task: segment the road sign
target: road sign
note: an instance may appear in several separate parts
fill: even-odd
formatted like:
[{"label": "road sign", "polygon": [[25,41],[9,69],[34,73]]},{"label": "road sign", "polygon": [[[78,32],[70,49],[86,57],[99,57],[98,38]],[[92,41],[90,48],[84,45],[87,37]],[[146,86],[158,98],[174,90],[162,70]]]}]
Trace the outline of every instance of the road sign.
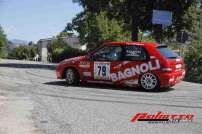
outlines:
[{"label": "road sign", "polygon": [[171,11],[161,10],[153,10],[152,23],[155,24],[160,24],[164,26],[170,26],[172,23],[172,12]]}]

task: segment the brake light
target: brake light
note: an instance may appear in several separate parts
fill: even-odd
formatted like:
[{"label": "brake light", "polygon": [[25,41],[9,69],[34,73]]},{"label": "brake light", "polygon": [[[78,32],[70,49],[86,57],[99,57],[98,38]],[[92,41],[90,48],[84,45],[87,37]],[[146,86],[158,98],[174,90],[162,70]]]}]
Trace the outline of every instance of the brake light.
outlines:
[{"label": "brake light", "polygon": [[162,68],[162,71],[167,72],[171,72],[172,70],[172,68]]},{"label": "brake light", "polygon": [[182,64],[176,64],[175,67],[176,65],[176,69],[181,69],[182,68]]}]

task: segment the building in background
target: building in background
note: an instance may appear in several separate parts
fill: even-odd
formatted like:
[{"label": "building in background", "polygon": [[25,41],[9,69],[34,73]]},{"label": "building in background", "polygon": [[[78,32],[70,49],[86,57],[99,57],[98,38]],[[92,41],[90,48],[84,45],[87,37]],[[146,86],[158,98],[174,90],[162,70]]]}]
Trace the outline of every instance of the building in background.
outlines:
[{"label": "building in background", "polygon": [[[37,44],[38,44],[40,52],[40,58],[42,62],[47,62],[48,56],[48,48],[47,50],[48,44],[49,44],[55,40],[57,39],[54,37],[52,38],[40,39]],[[85,47],[81,46],[81,45],[79,41],[78,37],[74,36],[69,36],[65,37],[61,37],[61,39],[63,39],[63,41],[67,43],[70,47],[80,49],[84,50],[82,49]]]},{"label": "building in background", "polygon": [[81,49],[81,45],[79,41],[78,37],[74,36],[69,36],[71,37],[61,37],[63,40],[65,42],[71,46],[73,48]]},{"label": "building in background", "polygon": [[40,52],[39,56],[40,54],[40,60],[43,62],[47,62],[48,60],[48,47],[47,49],[49,42],[50,44],[53,40],[53,38],[48,38],[44,39],[40,39],[37,44],[39,48]]}]

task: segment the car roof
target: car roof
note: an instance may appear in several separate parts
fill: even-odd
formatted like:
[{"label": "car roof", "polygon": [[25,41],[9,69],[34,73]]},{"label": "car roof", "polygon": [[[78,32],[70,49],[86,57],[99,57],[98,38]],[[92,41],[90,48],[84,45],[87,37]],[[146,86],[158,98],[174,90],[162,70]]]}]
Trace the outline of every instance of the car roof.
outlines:
[{"label": "car roof", "polygon": [[137,45],[150,46],[154,46],[155,47],[159,45],[158,43],[146,42],[107,42],[103,44],[106,45]]}]

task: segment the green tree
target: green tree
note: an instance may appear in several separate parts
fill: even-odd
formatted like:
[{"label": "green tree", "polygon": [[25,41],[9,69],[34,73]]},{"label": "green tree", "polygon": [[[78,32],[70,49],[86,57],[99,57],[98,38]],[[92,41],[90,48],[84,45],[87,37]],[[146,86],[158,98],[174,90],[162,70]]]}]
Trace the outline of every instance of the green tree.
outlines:
[{"label": "green tree", "polygon": [[59,62],[65,59],[74,57],[82,55],[86,54],[85,53],[85,52],[75,48],[70,47],[70,45],[69,45],[65,42],[64,42],[62,38],[59,37],[61,36],[57,36],[57,37],[54,41],[49,44],[48,45],[48,51],[51,56],[53,62]]},{"label": "green tree", "polygon": [[186,74],[185,80],[186,79],[188,81],[197,82],[202,83],[202,52],[201,54],[202,50],[202,42],[200,41],[193,41],[192,44],[191,42],[187,48],[187,52],[186,50],[185,55],[186,71],[187,69]]},{"label": "green tree", "polygon": [[96,17],[96,24],[97,28],[99,31],[101,38],[101,42],[108,41],[130,41],[129,34],[130,36],[130,32],[124,30],[124,26],[122,21],[118,21],[114,19],[109,19],[107,16],[106,12],[102,12],[97,16]]},{"label": "green tree", "polygon": [[67,43],[66,43],[58,36],[54,41],[49,44],[48,45],[48,50],[53,56],[56,52],[57,54],[60,50],[61,51],[66,47],[68,47]]},{"label": "green tree", "polygon": [[0,57],[4,56],[3,55],[3,51],[6,44],[6,39],[7,41],[6,36],[7,35],[5,35],[3,30],[1,26],[0,27]]},{"label": "green tree", "polygon": [[202,24],[202,9],[198,7],[198,4],[197,4],[190,6],[190,7],[183,17],[183,27],[189,34],[192,40],[202,40],[202,31],[201,33],[202,28],[201,30]]},{"label": "green tree", "polygon": [[33,60],[33,59],[36,55],[38,53],[38,49],[36,45],[29,45],[31,46],[27,45],[29,46],[24,45],[20,45],[22,46],[19,46],[15,48],[9,53],[8,58],[16,59],[21,60]]},{"label": "green tree", "polygon": [[82,44],[86,44],[88,45],[88,49],[94,48],[96,46],[106,41],[129,41],[131,40],[130,37],[131,32],[127,30],[125,30],[123,21],[114,19],[109,19],[106,12],[100,12],[99,14],[95,14],[90,12],[85,12],[87,13],[81,13],[76,16],[73,20],[72,22],[73,24],[73,29],[75,30],[79,33],[79,37],[80,41]]},{"label": "green tree", "polygon": [[34,45],[34,42],[30,41],[28,44],[29,46]]},{"label": "green tree", "polygon": [[[185,52],[185,56],[186,70],[187,70],[185,79],[189,81],[198,82],[202,83],[202,9],[198,8],[198,7],[196,4],[195,6],[191,6],[187,12],[185,18],[185,20],[191,23],[195,23],[192,26],[187,23],[188,26],[186,27],[190,27],[189,32],[190,35],[192,40],[191,41],[190,45],[189,43],[188,45]],[[190,22],[191,21],[193,22]]]},{"label": "green tree", "polygon": [[[83,16],[87,15],[86,13],[90,12],[95,14],[99,14],[100,12],[105,11],[108,13],[108,17],[111,19],[112,18],[124,20],[124,22],[129,31],[131,31],[131,39],[134,41],[138,41],[138,36],[139,30],[143,31],[148,30],[153,31],[154,36],[157,41],[161,40],[165,37],[169,37],[169,38],[173,37],[176,31],[180,31],[183,27],[184,22],[183,17],[190,6],[197,3],[198,5],[199,1],[197,0],[185,0],[187,1],[181,0],[170,1],[166,0],[141,0],[143,1],[137,0],[98,0],[94,1],[90,0],[73,0],[73,1],[78,3],[84,7],[84,9]],[[165,30],[163,30],[161,26],[157,25],[152,25],[152,15],[153,9],[166,10],[172,11],[173,13],[173,24]]]},{"label": "green tree", "polygon": [[59,35],[60,37],[73,36],[74,35],[73,31],[73,27],[72,23],[67,23],[66,27],[64,29]]}]

